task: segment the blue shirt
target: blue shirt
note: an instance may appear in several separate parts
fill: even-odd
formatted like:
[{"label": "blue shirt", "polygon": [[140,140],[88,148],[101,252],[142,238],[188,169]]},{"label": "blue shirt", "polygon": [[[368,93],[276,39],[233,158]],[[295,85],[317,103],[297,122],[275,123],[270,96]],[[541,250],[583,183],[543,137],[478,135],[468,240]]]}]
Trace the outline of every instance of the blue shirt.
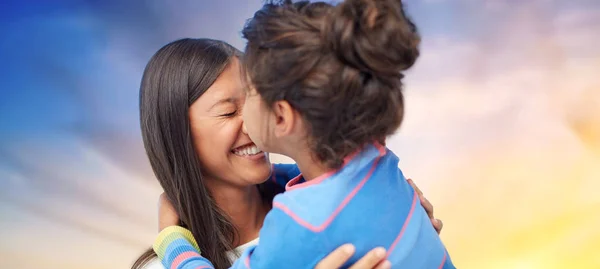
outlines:
[{"label": "blue shirt", "polygon": [[[398,157],[381,145],[369,145],[359,153],[346,159],[342,168],[332,171],[310,181],[304,181],[301,174],[289,181],[286,186],[286,192],[276,196],[273,202],[273,208],[267,215],[260,233],[260,242],[257,246],[247,249],[231,268],[313,268],[322,259],[342,244],[351,243],[356,246],[356,253],[344,267],[348,267],[373,248],[383,246],[388,250],[387,257],[393,268],[434,268],[438,269],[455,268],[445,248],[422,206],[414,189],[409,185],[398,167]],[[282,183],[298,172],[296,165],[275,167],[272,180]],[[177,269],[194,268],[213,268],[209,261],[198,256],[175,265]]]}]

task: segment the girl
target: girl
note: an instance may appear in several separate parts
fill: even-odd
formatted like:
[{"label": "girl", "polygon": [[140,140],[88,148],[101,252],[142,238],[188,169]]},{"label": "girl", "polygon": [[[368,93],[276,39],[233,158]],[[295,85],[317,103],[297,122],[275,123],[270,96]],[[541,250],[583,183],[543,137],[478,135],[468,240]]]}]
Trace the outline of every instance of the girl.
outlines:
[{"label": "girl", "polygon": [[[357,254],[363,254],[375,246],[387,246],[387,259],[392,266],[399,268],[455,268],[441,240],[429,223],[426,212],[420,207],[415,190],[409,186],[398,167],[398,158],[383,146],[385,138],[395,132],[400,125],[403,116],[402,73],[413,65],[419,55],[418,46],[420,40],[415,25],[406,17],[400,0],[347,0],[336,6],[319,3],[285,1],[279,4],[267,4],[255,14],[243,30],[243,35],[248,41],[245,54],[245,70],[250,86],[243,111],[244,123],[251,138],[260,150],[286,155],[295,160],[302,174],[287,183],[286,192],[275,197],[272,210],[268,213],[260,233],[260,244],[245,251],[232,268],[311,268],[335,247],[348,241],[355,244]],[[172,268],[212,268],[210,261],[196,254],[193,247],[172,245],[169,231],[160,235],[155,249]]]}]

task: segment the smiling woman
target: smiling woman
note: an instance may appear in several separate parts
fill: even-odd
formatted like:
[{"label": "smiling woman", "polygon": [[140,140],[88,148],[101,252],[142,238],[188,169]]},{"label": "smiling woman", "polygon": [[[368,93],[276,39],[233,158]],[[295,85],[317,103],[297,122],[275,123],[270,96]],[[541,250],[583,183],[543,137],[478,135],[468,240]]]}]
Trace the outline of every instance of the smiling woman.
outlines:
[{"label": "smiling woman", "polygon": [[[140,104],[141,126],[144,143],[153,171],[181,219],[181,224],[189,229],[206,255],[220,268],[228,267],[231,263],[230,256],[234,248],[257,238],[259,230],[272,198],[279,191],[274,183],[267,182],[263,184],[269,176],[271,167],[264,154],[256,154],[250,158],[240,149],[252,145],[250,139],[242,130],[241,108],[244,99],[237,58],[240,52],[225,42],[207,39],[182,39],[166,45],[155,54],[146,67],[140,90]],[[150,250],[134,264],[134,268],[141,268],[155,255]]]},{"label": "smiling woman", "polygon": [[192,140],[200,161],[205,182],[213,193],[221,193],[221,189],[232,186],[244,186],[261,183],[269,176],[270,168],[264,153],[258,150],[254,144],[242,129],[241,111],[244,104],[245,96],[239,70],[239,60],[233,57],[229,64],[215,81],[190,107],[189,114]]}]

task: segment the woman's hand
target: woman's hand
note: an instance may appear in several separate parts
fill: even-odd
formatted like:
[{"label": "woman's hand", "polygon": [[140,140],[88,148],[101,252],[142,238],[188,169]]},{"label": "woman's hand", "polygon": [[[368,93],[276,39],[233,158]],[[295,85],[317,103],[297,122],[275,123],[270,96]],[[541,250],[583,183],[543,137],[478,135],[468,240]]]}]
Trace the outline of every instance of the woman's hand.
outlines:
[{"label": "woman's hand", "polygon": [[[353,255],[355,251],[355,247],[350,244],[345,244],[335,250],[323,259],[316,265],[315,269],[336,269],[342,267]],[[369,252],[353,265],[349,269],[387,269],[391,268],[391,263],[385,260],[386,254],[386,250],[381,247],[373,249]]]},{"label": "woman's hand", "polygon": [[159,222],[158,224],[159,228],[159,232],[165,228],[171,226],[179,225],[179,217],[174,207],[170,201],[164,191],[159,197],[158,204]]},{"label": "woman's hand", "polygon": [[421,203],[429,217],[431,222],[438,234],[440,233],[443,227],[443,224],[441,220],[435,218],[433,214],[434,210],[433,209],[433,205],[426,199],[421,191],[412,180],[413,179],[407,179],[408,183],[413,187],[418,194]]}]

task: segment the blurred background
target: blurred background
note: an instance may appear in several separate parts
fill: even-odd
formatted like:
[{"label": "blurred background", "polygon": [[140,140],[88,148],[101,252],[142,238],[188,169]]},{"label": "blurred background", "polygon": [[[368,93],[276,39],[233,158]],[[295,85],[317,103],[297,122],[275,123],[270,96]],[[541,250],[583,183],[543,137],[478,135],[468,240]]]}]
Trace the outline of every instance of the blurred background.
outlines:
[{"label": "blurred background", "polygon": [[[401,168],[415,180],[435,206],[435,214],[445,222],[442,236],[458,268],[600,268],[600,85],[600,1],[592,0],[405,0],[408,9],[423,34],[422,57],[406,77],[407,114],[402,129],[387,143],[401,158]],[[143,150],[138,121],[138,90],[143,68],[153,53],[166,43],[182,37],[206,37],[222,39],[241,49],[245,45],[239,33],[244,23],[262,3],[258,0],[149,1],[91,0],[33,1],[4,0],[0,5],[0,268],[18,269],[128,268],[139,254],[152,243],[157,231],[156,201],[161,190],[153,176]]]}]

